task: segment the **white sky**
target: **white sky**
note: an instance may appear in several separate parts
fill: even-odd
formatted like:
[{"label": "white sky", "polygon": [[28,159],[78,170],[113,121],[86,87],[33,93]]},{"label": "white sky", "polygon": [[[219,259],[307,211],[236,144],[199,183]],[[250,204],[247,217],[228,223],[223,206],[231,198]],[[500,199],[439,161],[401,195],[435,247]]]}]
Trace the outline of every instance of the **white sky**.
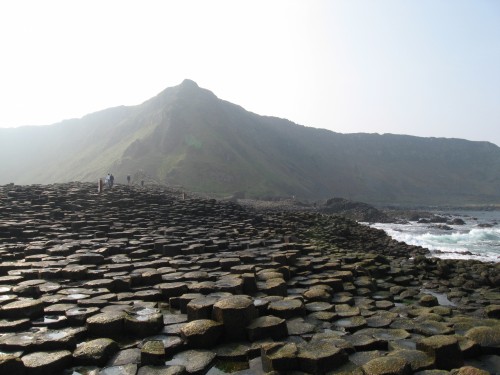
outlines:
[{"label": "white sky", "polygon": [[0,8],[0,127],[50,124],[114,106],[139,104],[168,87],[177,85],[187,78],[212,91],[220,98],[236,103],[255,113],[286,118],[303,125],[325,128],[344,133],[360,132],[404,134],[486,140],[500,145],[500,1],[494,0],[281,0],[149,0],[43,0],[1,0]]}]

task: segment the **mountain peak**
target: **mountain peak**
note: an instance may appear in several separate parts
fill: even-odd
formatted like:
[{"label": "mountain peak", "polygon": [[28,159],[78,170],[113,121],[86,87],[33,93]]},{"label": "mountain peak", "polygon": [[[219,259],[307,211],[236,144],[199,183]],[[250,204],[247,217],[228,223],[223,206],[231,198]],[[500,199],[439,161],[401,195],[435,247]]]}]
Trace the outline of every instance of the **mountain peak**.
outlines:
[{"label": "mountain peak", "polygon": [[190,101],[197,100],[204,100],[213,99],[217,97],[210,91],[206,89],[199,87],[197,83],[192,80],[188,79],[184,79],[181,84],[176,87],[178,93],[182,97],[189,99]]},{"label": "mountain peak", "polygon": [[188,79],[184,79],[180,86],[183,87],[195,88],[199,88],[198,84],[192,80]]}]

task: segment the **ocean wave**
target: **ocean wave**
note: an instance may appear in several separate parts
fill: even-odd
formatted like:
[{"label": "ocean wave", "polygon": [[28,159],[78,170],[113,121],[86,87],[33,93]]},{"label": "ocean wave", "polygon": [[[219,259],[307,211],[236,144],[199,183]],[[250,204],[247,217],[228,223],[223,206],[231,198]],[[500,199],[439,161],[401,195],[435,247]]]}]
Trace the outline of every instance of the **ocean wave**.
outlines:
[{"label": "ocean wave", "polygon": [[425,230],[421,227],[411,226],[404,227],[400,226],[393,227],[389,224],[379,224],[374,226],[380,229],[383,229],[390,236],[396,240],[404,242],[410,245],[420,246],[431,250],[432,255],[436,257],[450,259],[474,259],[491,262],[498,262],[500,259],[500,229],[496,228],[476,228],[465,231],[466,230],[441,233],[434,231]]},{"label": "ocean wave", "polygon": [[436,234],[426,233],[421,236],[423,240],[433,243],[451,244],[464,245],[481,243],[485,243],[496,242],[500,241],[500,230],[496,229],[489,229],[473,229],[468,232],[463,233],[461,232],[453,232],[449,234]]}]

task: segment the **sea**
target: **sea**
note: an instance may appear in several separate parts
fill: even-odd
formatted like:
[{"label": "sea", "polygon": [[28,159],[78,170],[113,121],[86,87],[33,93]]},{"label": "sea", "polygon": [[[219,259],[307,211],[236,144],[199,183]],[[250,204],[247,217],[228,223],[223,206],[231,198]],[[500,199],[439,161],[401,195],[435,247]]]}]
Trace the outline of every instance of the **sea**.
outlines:
[{"label": "sea", "polygon": [[402,223],[380,223],[370,224],[370,226],[383,230],[394,239],[412,245],[420,246],[430,250],[430,256],[446,259],[473,259],[485,262],[500,262],[500,211],[456,211],[444,212],[432,212],[436,215],[445,217],[451,221],[455,218],[460,218],[466,223],[462,225],[441,224],[449,228],[444,228],[432,223],[420,223],[413,221]]}]

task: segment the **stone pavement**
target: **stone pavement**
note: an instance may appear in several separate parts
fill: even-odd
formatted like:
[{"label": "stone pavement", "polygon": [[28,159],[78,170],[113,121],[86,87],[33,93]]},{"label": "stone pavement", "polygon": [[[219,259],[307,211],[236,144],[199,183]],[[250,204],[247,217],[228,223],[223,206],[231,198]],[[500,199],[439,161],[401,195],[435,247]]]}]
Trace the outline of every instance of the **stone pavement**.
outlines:
[{"label": "stone pavement", "polygon": [[287,212],[255,210],[232,203],[196,198],[181,199],[182,193],[158,187],[134,188],[117,185],[99,195],[93,183],[71,183],[58,185],[0,186],[0,374],[217,374],[228,372],[243,374],[265,373],[364,374],[478,374],[500,372],[500,264],[486,264],[475,261],[455,261],[426,258],[427,250],[393,241],[382,232],[339,217],[310,212]]}]

